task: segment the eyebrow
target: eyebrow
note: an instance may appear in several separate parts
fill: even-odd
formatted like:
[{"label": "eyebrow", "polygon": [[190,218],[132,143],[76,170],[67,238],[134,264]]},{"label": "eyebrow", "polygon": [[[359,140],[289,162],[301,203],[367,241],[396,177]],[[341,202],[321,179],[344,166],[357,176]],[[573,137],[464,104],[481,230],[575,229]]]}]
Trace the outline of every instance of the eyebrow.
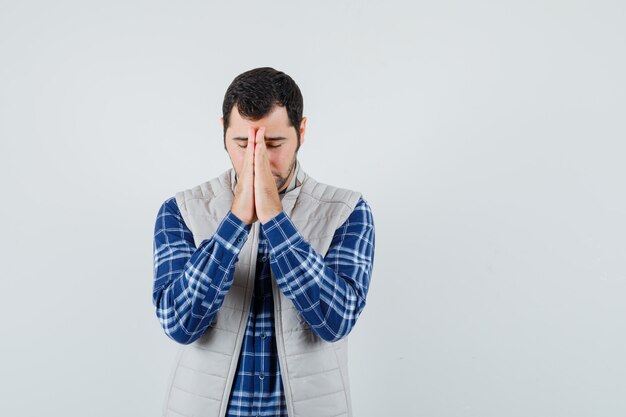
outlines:
[{"label": "eyebrow", "polygon": [[[285,137],[280,136],[277,136],[273,137],[265,137],[265,141],[276,141],[287,140],[287,138]],[[248,137],[235,137],[231,139],[235,141],[247,141],[248,139]]]}]

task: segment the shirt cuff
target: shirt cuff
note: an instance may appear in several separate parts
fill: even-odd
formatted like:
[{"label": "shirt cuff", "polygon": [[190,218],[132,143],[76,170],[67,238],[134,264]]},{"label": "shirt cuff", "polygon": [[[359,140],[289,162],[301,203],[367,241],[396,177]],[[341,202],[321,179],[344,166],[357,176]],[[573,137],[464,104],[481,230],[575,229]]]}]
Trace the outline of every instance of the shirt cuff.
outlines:
[{"label": "shirt cuff", "polygon": [[263,224],[261,226],[270,246],[270,252],[276,257],[281,254],[292,246],[295,245],[303,239],[293,222],[291,220],[283,210],[278,214]]},{"label": "shirt cuff", "polygon": [[227,214],[218,227],[213,237],[214,240],[231,252],[236,255],[240,252],[246,241],[250,232],[252,225],[245,223],[229,210]]}]

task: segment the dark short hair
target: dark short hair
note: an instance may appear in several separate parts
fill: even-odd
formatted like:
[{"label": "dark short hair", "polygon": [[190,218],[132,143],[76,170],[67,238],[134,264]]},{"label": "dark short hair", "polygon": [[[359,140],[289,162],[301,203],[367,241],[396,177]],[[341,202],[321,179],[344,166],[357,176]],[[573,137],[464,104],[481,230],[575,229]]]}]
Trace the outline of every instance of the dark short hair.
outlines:
[{"label": "dark short hair", "polygon": [[222,110],[223,114],[224,145],[226,149],[225,138],[226,131],[229,125],[229,119],[233,106],[236,105],[240,115],[246,119],[258,120],[269,114],[275,105],[286,107],[290,125],[296,129],[297,139],[297,151],[300,146],[300,127],[303,111],[303,98],[299,87],[289,75],[270,67],[260,67],[242,73],[233,80],[225,93]]}]

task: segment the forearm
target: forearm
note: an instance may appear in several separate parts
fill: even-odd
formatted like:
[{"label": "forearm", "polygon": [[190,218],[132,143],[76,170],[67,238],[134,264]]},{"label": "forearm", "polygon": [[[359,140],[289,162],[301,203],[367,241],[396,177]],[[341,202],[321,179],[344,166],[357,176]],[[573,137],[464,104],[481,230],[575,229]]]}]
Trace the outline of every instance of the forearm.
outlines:
[{"label": "forearm", "polygon": [[[315,333],[323,339],[329,341],[337,341],[349,333],[355,324],[365,304],[365,298],[360,288],[349,281],[348,277],[340,275],[324,264],[323,258],[305,241],[300,241],[290,250],[284,252],[272,260],[271,266],[280,289],[293,303],[299,312]],[[291,265],[299,265],[294,269],[289,269]]]},{"label": "forearm", "polygon": [[[373,226],[359,226],[358,233],[351,233],[359,236],[359,240],[351,241],[345,238],[347,230],[338,230],[325,259],[302,237],[286,214],[282,212],[263,226],[270,243],[270,264],[279,288],[294,305],[316,334],[328,341],[336,341],[347,335],[351,331],[364,308],[371,271],[373,250]],[[352,226],[346,223],[343,227],[347,229]]]},{"label": "forearm", "polygon": [[214,319],[222,304],[225,296],[232,285],[234,270],[240,250],[247,238],[249,227],[241,227],[240,221],[229,212],[211,239],[203,241],[198,248],[172,242],[167,246],[163,245],[160,251],[155,247],[155,271],[156,276],[153,302],[156,308],[156,314],[166,334],[178,343],[189,344],[202,336]]}]

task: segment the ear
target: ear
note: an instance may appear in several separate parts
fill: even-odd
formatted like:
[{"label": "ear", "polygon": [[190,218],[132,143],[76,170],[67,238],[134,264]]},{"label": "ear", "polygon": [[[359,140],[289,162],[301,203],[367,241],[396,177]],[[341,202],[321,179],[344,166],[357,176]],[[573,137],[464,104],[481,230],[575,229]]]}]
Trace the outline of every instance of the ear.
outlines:
[{"label": "ear", "polygon": [[[224,148],[228,153],[227,145],[226,147],[225,136],[223,139],[223,144]],[[220,120],[220,124],[221,124],[223,130],[224,122],[223,116],[219,119]]]},{"label": "ear", "polygon": [[300,145],[301,147],[305,140],[305,134],[307,118],[304,115],[301,120],[300,129]]}]

